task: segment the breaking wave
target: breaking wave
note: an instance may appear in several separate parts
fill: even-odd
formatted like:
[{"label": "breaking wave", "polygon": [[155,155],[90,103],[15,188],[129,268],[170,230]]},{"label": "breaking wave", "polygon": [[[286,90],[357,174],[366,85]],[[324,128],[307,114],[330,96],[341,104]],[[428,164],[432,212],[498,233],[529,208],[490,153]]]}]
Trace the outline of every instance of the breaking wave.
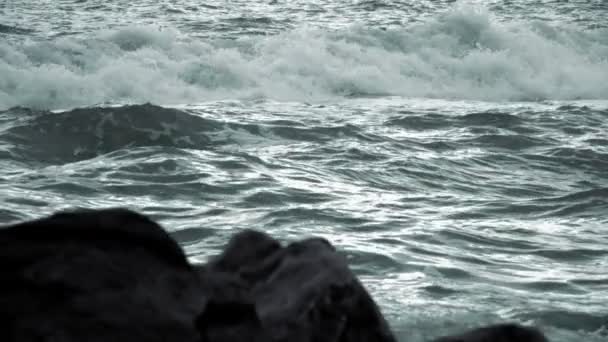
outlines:
[{"label": "breaking wave", "polygon": [[270,98],[280,100],[314,101],[343,96],[393,95],[397,96],[502,101],[608,99],[608,29],[589,30],[573,27],[559,27],[540,22],[498,22],[486,11],[464,7],[460,7],[421,23],[398,27],[380,28],[353,26],[337,30],[313,28],[301,28],[266,37],[246,37],[236,40],[194,39],[176,30],[147,27],[131,27],[99,33],[94,38],[67,36],[45,41],[28,40],[0,42],[0,110],[17,106],[44,109],[68,108],[105,103],[134,103],[151,102],[161,104],[193,103],[230,98]]}]

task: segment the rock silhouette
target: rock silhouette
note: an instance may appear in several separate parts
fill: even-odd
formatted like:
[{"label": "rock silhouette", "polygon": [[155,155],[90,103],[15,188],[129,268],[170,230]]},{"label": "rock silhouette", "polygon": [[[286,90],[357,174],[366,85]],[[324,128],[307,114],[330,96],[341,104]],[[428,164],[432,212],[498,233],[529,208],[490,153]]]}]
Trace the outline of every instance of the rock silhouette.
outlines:
[{"label": "rock silhouette", "polygon": [[[146,217],[123,208],[61,213],[37,220],[17,224],[0,229],[0,341],[96,341],[265,342],[392,342],[396,340],[375,302],[348,267],[347,262],[328,241],[318,238],[306,239],[284,246],[266,234],[255,231],[245,231],[234,235],[222,253],[203,265],[190,264],[181,248],[162,227]],[[513,325],[502,325],[477,329],[459,336],[439,338],[436,342],[480,342],[484,341],[527,342],[545,342],[543,335],[534,329]]]}]

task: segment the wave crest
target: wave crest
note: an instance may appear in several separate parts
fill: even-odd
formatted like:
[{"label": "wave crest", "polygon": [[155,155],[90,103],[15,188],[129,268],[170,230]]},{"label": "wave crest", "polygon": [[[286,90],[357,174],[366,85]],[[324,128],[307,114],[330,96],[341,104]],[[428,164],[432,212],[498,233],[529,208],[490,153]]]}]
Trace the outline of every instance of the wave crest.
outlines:
[{"label": "wave crest", "polygon": [[462,7],[412,26],[384,29],[353,26],[338,30],[302,28],[267,37],[248,37],[237,40],[196,40],[173,30],[163,30],[147,27],[132,27],[101,33],[90,39],[66,37],[44,42],[0,42],[0,109],[18,106],[52,109],[91,105],[101,103],[151,102],[164,104],[189,103],[240,97],[264,97],[282,100],[316,101],[338,96],[393,95],[411,97],[489,100],[533,100],[608,99],[608,29],[584,30],[571,27],[557,27],[538,22],[518,23],[502,23],[495,21],[490,13]]},{"label": "wave crest", "polygon": [[112,108],[81,108],[65,112],[57,113],[19,109],[4,113],[5,116],[10,115],[18,117],[6,128],[2,138],[12,146],[11,153],[19,159],[51,163],[64,163],[78,161],[127,148],[156,146],[170,148],[205,148],[211,140],[203,133],[219,129],[222,124],[182,111],[145,104]]}]

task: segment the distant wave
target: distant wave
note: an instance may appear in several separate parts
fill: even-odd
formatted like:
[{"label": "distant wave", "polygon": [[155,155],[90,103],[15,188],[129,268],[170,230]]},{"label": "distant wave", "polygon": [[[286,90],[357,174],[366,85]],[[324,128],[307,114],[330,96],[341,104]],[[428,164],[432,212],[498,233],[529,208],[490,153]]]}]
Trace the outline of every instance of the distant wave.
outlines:
[{"label": "distant wave", "polygon": [[332,31],[319,29],[303,28],[268,37],[249,37],[236,40],[195,40],[175,30],[146,27],[130,27],[98,34],[89,38],[64,37],[49,41],[0,41],[0,109],[21,106],[46,109],[67,108],[104,103],[152,102],[162,104],[190,103],[229,98],[270,98],[282,100],[314,101],[340,96],[392,95],[398,96],[501,101],[534,100],[608,99],[608,29],[589,30],[553,26],[540,22],[497,23],[489,13],[464,7],[459,8],[419,24],[386,30],[367,27],[351,27]]},{"label": "distant wave", "polygon": [[[202,133],[218,129],[219,123],[182,111],[149,105],[135,105],[116,108],[82,108],[60,113],[22,109],[12,110],[4,114],[18,117],[12,125],[3,132],[3,139],[14,146],[14,157],[24,160],[35,160],[39,162],[62,163],[78,161],[91,158],[101,154],[110,153],[125,148],[156,146],[171,148],[203,148],[209,144],[209,138]],[[48,141],[54,141],[51,146]]]}]

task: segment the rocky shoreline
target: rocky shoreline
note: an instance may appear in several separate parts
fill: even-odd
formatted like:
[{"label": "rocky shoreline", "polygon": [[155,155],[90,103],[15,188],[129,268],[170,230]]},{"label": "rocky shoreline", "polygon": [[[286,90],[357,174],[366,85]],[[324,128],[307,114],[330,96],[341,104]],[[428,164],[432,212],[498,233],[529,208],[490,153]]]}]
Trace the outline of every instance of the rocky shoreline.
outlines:
[{"label": "rocky shoreline", "polygon": [[[222,342],[235,341],[344,342],[367,341],[390,342],[397,341],[376,303],[349,268],[347,262],[326,239],[311,238],[284,245],[261,231],[245,231],[234,235],[221,253],[202,266],[189,263],[182,249],[161,226],[143,215],[124,209],[99,210],[58,213],[52,216],[0,228],[0,261],[2,268],[0,283],[0,341],[139,341]],[[535,328],[506,323],[472,330],[457,336],[440,337],[433,342],[543,342],[548,340]]]}]

